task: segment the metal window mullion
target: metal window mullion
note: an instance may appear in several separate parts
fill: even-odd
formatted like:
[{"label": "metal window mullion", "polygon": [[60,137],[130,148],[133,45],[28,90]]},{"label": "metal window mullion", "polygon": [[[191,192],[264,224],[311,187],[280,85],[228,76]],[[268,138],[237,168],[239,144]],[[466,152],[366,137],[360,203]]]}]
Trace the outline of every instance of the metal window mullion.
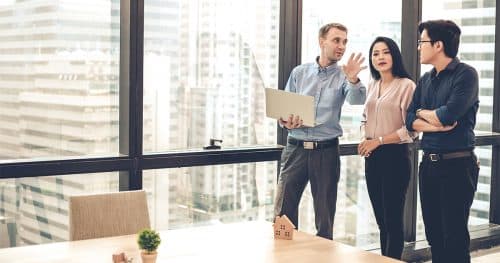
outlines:
[{"label": "metal window mullion", "polygon": [[100,158],[82,158],[58,160],[36,161],[17,162],[0,164],[0,179],[22,178],[31,177],[37,177],[61,175],[70,175],[79,176],[84,173],[96,173],[120,171],[130,169],[132,162],[128,157],[102,157]]},{"label": "metal window mullion", "polygon": [[131,168],[127,171],[121,171],[119,178],[119,191],[142,189],[142,171],[140,168],[143,150],[142,148],[143,134],[143,64],[144,20],[144,0],[120,0],[120,62],[119,119],[119,150],[120,154],[127,155],[133,160]]},{"label": "metal window mullion", "polygon": [[[279,39],[278,86],[279,89],[284,89],[291,72],[296,65],[300,64],[301,58],[301,49],[302,9],[302,4],[303,0],[280,0],[280,19],[279,24],[280,28]],[[284,129],[277,125],[277,144],[286,145],[286,141],[288,134],[286,129]],[[280,161],[277,165],[278,176],[280,169]]]},{"label": "metal window mullion", "polygon": [[[492,132],[500,132],[500,81],[498,77],[500,73],[500,56],[497,55],[500,54],[500,25],[499,21],[500,15],[500,0],[496,0],[495,33],[495,44],[494,77],[493,103],[492,122]],[[500,146],[495,144],[492,148],[491,176],[490,193],[490,213],[489,217],[490,223],[500,224],[500,150]]]},{"label": "metal window mullion", "polygon": [[[280,0],[280,25],[279,46],[278,85],[279,89],[284,89],[291,72],[296,65],[300,64],[301,58],[301,39],[302,17],[302,0]],[[277,143],[281,145],[286,145],[287,131],[283,129],[277,124]]]},{"label": "metal window mullion", "polygon": [[[420,66],[417,49],[418,31],[417,25],[421,19],[422,13],[422,0],[412,1],[408,1],[402,0],[401,27],[401,49],[404,63],[406,68],[414,80],[418,80],[420,73]],[[418,145],[413,143],[410,147],[410,156],[412,167],[411,177],[406,196],[404,212],[404,235],[405,241],[416,241],[416,225],[417,203],[418,149]]]}]

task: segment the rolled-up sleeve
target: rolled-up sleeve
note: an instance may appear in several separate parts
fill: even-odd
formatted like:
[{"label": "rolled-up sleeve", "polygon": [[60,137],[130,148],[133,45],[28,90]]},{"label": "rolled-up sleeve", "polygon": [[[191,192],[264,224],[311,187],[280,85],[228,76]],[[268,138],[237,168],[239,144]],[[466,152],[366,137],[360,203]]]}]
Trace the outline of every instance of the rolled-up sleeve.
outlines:
[{"label": "rolled-up sleeve", "polygon": [[413,122],[417,119],[416,112],[421,106],[420,107],[421,89],[421,81],[420,79],[413,94],[413,96],[407,110],[405,123],[407,132],[416,132],[413,128]]},{"label": "rolled-up sleeve", "polygon": [[453,82],[453,86],[452,92],[446,104],[436,109],[436,114],[442,124],[446,126],[451,125],[463,116],[476,101],[478,94],[478,75],[475,69],[469,67],[459,74]]},{"label": "rolled-up sleeve", "polygon": [[401,141],[413,141],[413,139],[419,134],[416,132],[409,132],[406,126],[407,110],[412,100],[415,89],[415,85],[413,82],[409,82],[405,88],[402,97],[400,107],[402,118],[404,124],[401,128],[396,131]]}]

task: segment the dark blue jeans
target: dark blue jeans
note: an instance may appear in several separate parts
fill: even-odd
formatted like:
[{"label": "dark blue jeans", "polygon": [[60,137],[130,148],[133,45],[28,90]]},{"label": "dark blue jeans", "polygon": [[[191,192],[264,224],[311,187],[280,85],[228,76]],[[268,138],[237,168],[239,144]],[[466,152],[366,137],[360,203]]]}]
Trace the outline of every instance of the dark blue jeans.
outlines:
[{"label": "dark blue jeans", "polygon": [[469,211],[472,204],[478,181],[479,166],[477,162],[477,157],[474,155],[468,157],[434,161],[424,157],[420,164],[419,177],[419,186],[422,212],[425,229],[426,237],[431,247],[432,257],[432,263],[450,262],[457,263],[466,262],[470,262],[470,255],[469,251],[470,239],[468,228]]},{"label": "dark blue jeans", "polygon": [[379,147],[367,158],[365,158],[365,174],[368,192],[375,216],[380,232],[380,243],[382,256],[383,255],[397,259],[401,259],[404,244],[403,223],[403,212],[407,188],[409,183],[411,170],[411,163],[409,157],[408,144],[387,144]]},{"label": "dark blue jeans", "polygon": [[333,225],[336,208],[337,192],[337,186],[340,174],[340,161],[338,144],[330,147],[310,150],[306,149],[299,145],[293,145],[288,143],[282,154],[281,161],[281,167],[276,196],[275,207],[275,215],[286,215],[297,228],[298,226],[298,209],[301,197],[308,181],[310,182],[315,214],[315,224],[317,231],[317,235],[331,240],[333,236]]}]

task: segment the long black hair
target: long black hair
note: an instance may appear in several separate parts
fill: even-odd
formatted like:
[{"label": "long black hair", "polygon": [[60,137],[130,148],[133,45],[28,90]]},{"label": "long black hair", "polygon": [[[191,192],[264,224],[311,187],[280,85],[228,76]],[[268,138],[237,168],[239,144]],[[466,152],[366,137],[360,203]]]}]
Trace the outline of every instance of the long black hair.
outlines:
[{"label": "long black hair", "polygon": [[391,71],[395,77],[403,78],[407,78],[412,79],[408,73],[405,68],[402,60],[402,56],[399,48],[395,41],[388,37],[378,36],[372,43],[369,50],[369,63],[370,71],[372,76],[375,80],[379,80],[381,77],[379,72],[374,68],[372,60],[372,55],[373,49],[375,44],[381,42],[385,43],[388,47],[391,55],[393,63]]}]

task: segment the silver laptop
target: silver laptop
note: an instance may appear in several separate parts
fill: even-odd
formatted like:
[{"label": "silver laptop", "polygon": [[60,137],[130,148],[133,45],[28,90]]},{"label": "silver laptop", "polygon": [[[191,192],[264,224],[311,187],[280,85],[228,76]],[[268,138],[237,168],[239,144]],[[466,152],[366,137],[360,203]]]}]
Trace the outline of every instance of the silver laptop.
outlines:
[{"label": "silver laptop", "polygon": [[295,116],[299,115],[303,122],[303,126],[310,127],[316,126],[315,119],[314,97],[275,89],[267,88],[265,89],[266,95],[266,116],[271,118],[278,119],[282,118],[284,120],[288,119],[289,115],[292,114]]}]

